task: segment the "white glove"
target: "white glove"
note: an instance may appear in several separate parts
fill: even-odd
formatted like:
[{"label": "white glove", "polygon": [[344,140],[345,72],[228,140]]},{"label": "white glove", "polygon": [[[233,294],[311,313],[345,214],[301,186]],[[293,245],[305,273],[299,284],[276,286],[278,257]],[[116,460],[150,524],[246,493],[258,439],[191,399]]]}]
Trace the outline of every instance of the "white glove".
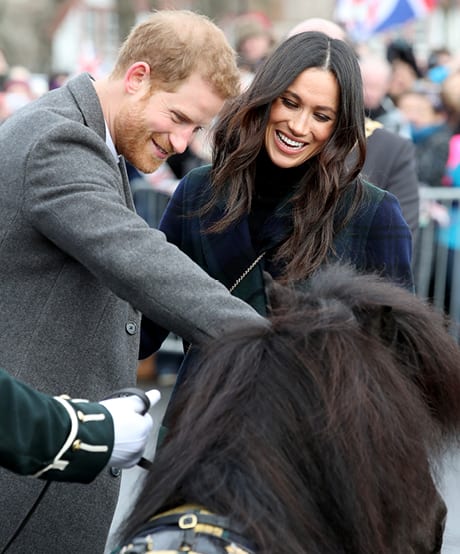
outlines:
[{"label": "white glove", "polygon": [[[139,397],[133,395],[129,396],[105,400],[100,402],[110,413],[113,419],[114,431],[114,444],[112,454],[108,464],[120,468],[129,468],[135,466],[142,456],[153,427],[153,421],[149,413],[142,415],[142,413],[145,409],[145,405]],[[156,404],[161,398],[161,392],[155,389],[146,392],[152,406]]]}]

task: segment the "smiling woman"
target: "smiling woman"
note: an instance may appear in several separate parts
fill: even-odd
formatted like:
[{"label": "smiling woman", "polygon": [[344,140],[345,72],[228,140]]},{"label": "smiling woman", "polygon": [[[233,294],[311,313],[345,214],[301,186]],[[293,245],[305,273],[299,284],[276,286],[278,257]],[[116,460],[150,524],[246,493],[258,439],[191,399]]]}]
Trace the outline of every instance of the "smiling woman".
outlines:
[{"label": "smiling woman", "polygon": [[[279,45],[260,68],[248,90],[224,107],[215,128],[212,165],[193,170],[180,183],[164,214],[160,227],[170,241],[178,246],[209,273],[264,315],[269,312],[265,291],[266,273],[279,282],[297,282],[306,280],[321,266],[337,260],[349,263],[362,272],[374,272],[412,290],[411,255],[411,235],[395,196],[363,181],[360,176],[365,154],[364,110],[361,76],[355,53],[344,41],[333,39],[320,32],[307,32],[291,37]],[[143,329],[142,356],[150,354],[152,347],[157,347],[165,334],[145,319]],[[187,371],[183,369],[177,382],[178,388]],[[348,156],[354,148],[357,155]]]},{"label": "smiling woman", "polygon": [[293,82],[283,95],[276,99],[273,103],[265,133],[265,146],[273,163],[278,166],[287,168],[298,166],[319,152],[333,133],[339,98],[339,88],[336,78],[331,72],[322,69],[310,68],[302,72]]}]

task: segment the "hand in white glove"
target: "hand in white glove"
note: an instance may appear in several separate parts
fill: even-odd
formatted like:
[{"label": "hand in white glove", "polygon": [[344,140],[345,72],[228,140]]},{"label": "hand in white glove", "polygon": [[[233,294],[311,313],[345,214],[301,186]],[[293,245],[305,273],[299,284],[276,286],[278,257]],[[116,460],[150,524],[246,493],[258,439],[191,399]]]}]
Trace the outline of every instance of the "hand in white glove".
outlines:
[{"label": "hand in white glove", "polygon": [[[150,433],[153,427],[153,421],[149,413],[142,415],[145,408],[143,401],[137,396],[133,395],[105,400],[100,402],[110,413],[113,419],[114,431],[114,444],[112,454],[108,464],[120,468],[129,468],[135,466],[142,456]],[[161,398],[161,392],[155,389],[146,392],[152,406],[156,404]]]}]

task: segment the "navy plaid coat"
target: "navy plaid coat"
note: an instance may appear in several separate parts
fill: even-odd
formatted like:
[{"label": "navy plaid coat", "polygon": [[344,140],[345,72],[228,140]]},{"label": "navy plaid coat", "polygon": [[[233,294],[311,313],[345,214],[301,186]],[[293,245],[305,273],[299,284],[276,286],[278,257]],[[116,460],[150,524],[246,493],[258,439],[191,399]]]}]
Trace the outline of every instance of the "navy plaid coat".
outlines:
[{"label": "navy plaid coat", "polygon": [[[260,254],[254,250],[251,240],[247,218],[243,218],[220,234],[204,233],[210,223],[222,217],[224,204],[216,205],[212,211],[204,217],[198,216],[197,212],[209,198],[210,188],[210,165],[193,170],[181,180],[163,215],[160,225],[168,240],[176,245],[204,269],[210,275],[230,288]],[[361,206],[350,221],[336,236],[334,242],[334,251],[330,253],[329,260],[348,263],[364,272],[376,272],[389,279],[413,290],[413,280],[411,267],[412,239],[410,230],[402,215],[399,203],[395,196],[368,183],[364,183],[365,190],[364,199]],[[234,290],[233,294],[249,303],[261,314],[266,315],[266,303],[263,270],[275,275],[278,268],[266,255]],[[270,248],[280,243],[290,231],[290,218],[285,203],[267,220],[262,230],[264,242]],[[144,319],[141,346],[141,359],[159,348],[167,333]],[[354,189],[352,186],[337,217],[341,218],[352,199]]]}]

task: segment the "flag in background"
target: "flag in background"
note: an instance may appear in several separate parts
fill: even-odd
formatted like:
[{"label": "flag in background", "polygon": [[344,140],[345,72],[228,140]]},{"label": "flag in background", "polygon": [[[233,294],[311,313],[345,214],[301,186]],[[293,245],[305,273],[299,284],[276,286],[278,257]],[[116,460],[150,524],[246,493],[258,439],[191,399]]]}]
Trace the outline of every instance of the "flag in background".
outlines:
[{"label": "flag in background", "polygon": [[345,25],[348,32],[355,40],[360,41],[366,40],[373,35],[410,21],[416,19],[424,18],[436,5],[436,0],[336,0],[336,6],[334,15],[334,19]]}]

